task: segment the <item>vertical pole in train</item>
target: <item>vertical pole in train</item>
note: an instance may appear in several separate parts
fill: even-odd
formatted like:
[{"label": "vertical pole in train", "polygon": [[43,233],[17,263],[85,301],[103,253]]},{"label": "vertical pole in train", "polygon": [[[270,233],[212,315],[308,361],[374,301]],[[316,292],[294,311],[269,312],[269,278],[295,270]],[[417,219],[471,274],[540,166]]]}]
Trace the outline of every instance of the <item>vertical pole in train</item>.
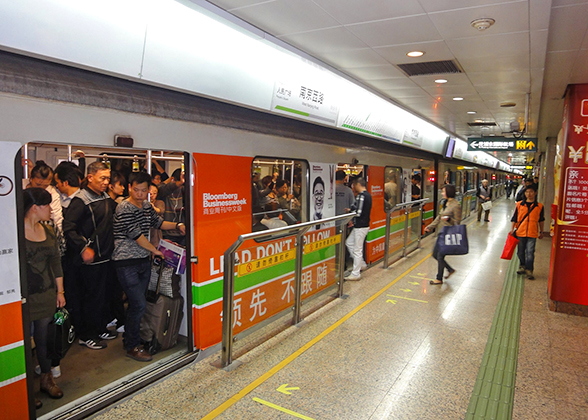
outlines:
[{"label": "vertical pole in train", "polygon": [[297,232],[296,241],[296,253],[295,276],[295,287],[294,312],[292,322],[294,326],[300,322],[301,304],[301,294],[302,290],[301,286],[302,276],[303,263],[304,247],[304,235],[310,228],[310,226],[303,228]]},{"label": "vertical pole in train", "polygon": [[26,144],[23,146],[24,150],[24,163],[25,161],[24,168],[24,179],[29,179],[29,175],[28,152],[28,144]]},{"label": "vertical pole in train", "polygon": [[344,275],[345,267],[345,245],[347,233],[347,225],[348,221],[346,219],[338,221],[341,225],[341,234],[340,232],[341,239],[339,253],[339,259],[338,282],[338,288],[337,297],[343,296]]},{"label": "vertical pole in train", "polygon": [[72,160],[72,148],[71,144],[67,146],[68,152],[68,161],[71,162]]},{"label": "vertical pole in train", "polygon": [[405,219],[404,234],[404,238],[403,253],[402,257],[405,258],[407,254],[408,241],[408,237],[409,217],[410,206],[407,206],[403,209],[405,210]]},{"label": "vertical pole in train", "polygon": [[391,212],[387,212],[386,215],[385,237],[385,244],[384,257],[383,268],[388,268],[388,264],[389,260],[388,256],[390,247],[389,242],[391,228],[390,223],[391,225]]},{"label": "vertical pole in train", "polygon": [[234,315],[233,311],[234,299],[234,283],[235,255],[234,251],[242,244],[243,240],[240,236],[239,238],[224,254],[224,266],[223,289],[223,310],[222,333],[222,351],[221,358],[222,366],[225,367],[232,363],[233,333],[233,323]]}]

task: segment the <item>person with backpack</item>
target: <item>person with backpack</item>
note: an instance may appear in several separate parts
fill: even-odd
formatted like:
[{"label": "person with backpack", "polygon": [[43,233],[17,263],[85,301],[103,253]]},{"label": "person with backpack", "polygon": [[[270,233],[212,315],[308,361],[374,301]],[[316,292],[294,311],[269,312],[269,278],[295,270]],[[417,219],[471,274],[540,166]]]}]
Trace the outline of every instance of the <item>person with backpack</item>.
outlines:
[{"label": "person with backpack", "polygon": [[527,199],[517,202],[515,211],[511,219],[512,225],[511,234],[515,234],[519,241],[517,254],[520,262],[520,267],[516,274],[526,274],[528,280],[534,280],[534,258],[536,239],[543,239],[544,217],[544,206],[537,202],[537,188],[533,183],[525,187],[524,194]]}]

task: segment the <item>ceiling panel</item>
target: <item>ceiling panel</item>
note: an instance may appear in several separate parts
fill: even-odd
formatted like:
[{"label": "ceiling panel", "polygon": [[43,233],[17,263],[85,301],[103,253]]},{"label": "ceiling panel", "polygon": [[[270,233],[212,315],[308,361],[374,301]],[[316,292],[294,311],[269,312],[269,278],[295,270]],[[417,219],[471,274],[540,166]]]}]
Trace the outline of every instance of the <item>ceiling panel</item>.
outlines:
[{"label": "ceiling panel", "polygon": [[[416,87],[414,88],[390,89],[382,89],[385,93],[391,97],[396,99],[411,98],[415,97],[422,98],[430,96],[420,88]],[[378,86],[372,85],[376,88]]]},{"label": "ceiling panel", "polygon": [[311,0],[277,0],[271,2],[263,3],[241,8],[233,11],[236,15],[276,36],[339,26],[339,23]]},{"label": "ceiling panel", "polygon": [[588,24],[588,8],[585,4],[567,7],[553,8],[551,14],[551,25],[555,28],[551,30],[547,46],[548,51],[553,51],[576,50],[581,47]]},{"label": "ceiling panel", "polygon": [[[484,36],[490,34],[497,34],[524,31],[529,29],[527,15],[528,17],[528,8],[526,0],[510,3],[503,3],[494,5],[433,13],[428,14],[431,20],[443,38],[447,40],[457,38]],[[479,31],[471,26],[472,21],[480,18],[491,18],[495,19],[496,23],[485,31]]]},{"label": "ceiling panel", "polygon": [[482,72],[480,73],[476,72],[468,73],[470,79],[474,85],[497,84],[514,84],[525,83],[528,87],[530,83],[530,76],[528,71],[506,71],[504,72]]},{"label": "ceiling panel", "polygon": [[415,16],[378,21],[346,26],[346,28],[371,47],[385,46],[421,42],[437,41],[442,39],[427,15],[420,15]]},{"label": "ceiling panel", "polygon": [[475,7],[498,3],[505,3],[513,1],[511,0],[419,0],[425,11],[429,12],[433,12],[457,9]]},{"label": "ceiling panel", "polygon": [[460,96],[462,97],[477,94],[476,90],[471,84],[459,85],[455,85],[443,84],[443,85],[424,87],[423,89],[427,92],[433,97],[442,96]]},{"label": "ceiling panel", "polygon": [[[437,41],[433,42],[429,42],[415,43],[374,48],[375,51],[391,63],[395,64],[412,63],[446,60],[450,60],[454,58],[453,54],[446,45],[444,41]],[[426,53],[421,57],[415,58],[409,57],[405,54],[412,51],[422,51]]]},{"label": "ceiling panel", "polygon": [[388,65],[390,64],[381,56],[373,50],[365,47],[364,49],[352,50],[342,52],[326,53],[322,54],[322,58],[329,63],[337,67],[345,69],[350,68],[364,67]]},{"label": "ceiling panel", "polygon": [[370,84],[375,87],[382,90],[391,89],[407,89],[409,88],[414,89],[418,88],[422,94],[426,94],[423,90],[414,83],[411,79],[406,77],[400,78],[394,78],[388,79],[374,80],[370,81]]},{"label": "ceiling panel", "polygon": [[470,38],[454,39],[446,41],[447,45],[458,59],[479,57],[486,60],[492,60],[494,56],[509,55],[521,55],[528,54],[529,48],[529,32],[518,32],[520,33],[488,35],[482,37]]},{"label": "ceiling panel", "polygon": [[529,3],[530,15],[529,21],[531,26],[529,30],[546,30],[549,28],[549,24],[551,11],[551,6],[552,0],[534,0]]},{"label": "ceiling panel", "polygon": [[588,81],[588,50],[580,50],[576,58],[575,64],[571,73],[571,78],[570,83],[574,83],[579,84]]},{"label": "ceiling panel", "polygon": [[530,56],[530,68],[544,68],[545,62],[545,57],[547,49],[548,30],[541,30],[539,31],[531,31],[530,36],[531,53]]},{"label": "ceiling panel", "polygon": [[352,69],[347,69],[345,72],[359,78],[367,81],[374,80],[390,78],[395,78],[404,77],[403,73],[395,67],[391,65],[381,66],[368,67]]},{"label": "ceiling panel", "polygon": [[470,85],[471,83],[466,73],[457,73],[453,74],[432,75],[414,76],[410,79],[417,84],[423,87],[438,86],[434,81],[438,79],[443,79],[447,80],[447,84],[444,86],[465,85]]},{"label": "ceiling panel", "polygon": [[468,58],[460,58],[459,63],[466,72],[479,72],[502,71],[520,70],[521,71],[528,70],[529,66],[529,54],[512,55],[508,55],[499,55],[482,59],[478,57]]},{"label": "ceiling panel", "polygon": [[423,9],[417,0],[404,0],[401,2],[397,2],[377,0],[363,0],[360,2],[346,2],[342,8],[341,0],[315,0],[313,1],[342,24],[347,24],[386,19],[425,13]]},{"label": "ceiling panel", "polygon": [[342,27],[337,27],[329,29],[309,32],[279,37],[283,40],[311,54],[315,54],[320,58],[320,54],[360,49],[368,46],[352,34]]}]

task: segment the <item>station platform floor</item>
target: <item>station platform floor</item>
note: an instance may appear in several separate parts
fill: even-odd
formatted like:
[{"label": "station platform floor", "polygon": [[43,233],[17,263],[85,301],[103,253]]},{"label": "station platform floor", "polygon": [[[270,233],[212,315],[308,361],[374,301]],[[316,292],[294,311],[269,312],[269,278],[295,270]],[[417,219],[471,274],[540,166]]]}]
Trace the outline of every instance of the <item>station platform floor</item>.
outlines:
[{"label": "station platform floor", "polygon": [[[475,214],[463,221],[468,227],[470,250],[469,255],[446,257],[457,272],[441,286],[430,285],[428,281],[436,276],[436,261],[430,256],[434,243],[431,237],[423,239],[422,248],[387,269],[377,265],[364,272],[360,281],[345,283],[346,299],[335,299],[294,327],[287,328],[262,344],[249,349],[247,343],[238,342],[236,360],[230,369],[220,369],[220,352],[192,364],[95,415],[95,419],[327,419],[465,419],[511,261],[500,260],[514,205],[513,200],[495,200],[489,223],[477,222]],[[547,237],[537,243],[535,281],[514,275],[523,289],[512,419],[588,419],[588,318],[551,312],[548,308],[547,285],[551,240]]]}]

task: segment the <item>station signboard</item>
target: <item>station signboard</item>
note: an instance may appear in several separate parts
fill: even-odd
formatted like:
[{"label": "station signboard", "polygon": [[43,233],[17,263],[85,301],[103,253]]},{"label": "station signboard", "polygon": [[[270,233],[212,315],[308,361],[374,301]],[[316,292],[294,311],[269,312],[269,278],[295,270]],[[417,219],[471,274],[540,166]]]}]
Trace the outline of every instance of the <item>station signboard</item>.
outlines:
[{"label": "station signboard", "polygon": [[519,152],[537,152],[537,139],[535,138],[520,139],[501,137],[496,136],[494,137],[468,138],[468,151],[496,151]]}]

